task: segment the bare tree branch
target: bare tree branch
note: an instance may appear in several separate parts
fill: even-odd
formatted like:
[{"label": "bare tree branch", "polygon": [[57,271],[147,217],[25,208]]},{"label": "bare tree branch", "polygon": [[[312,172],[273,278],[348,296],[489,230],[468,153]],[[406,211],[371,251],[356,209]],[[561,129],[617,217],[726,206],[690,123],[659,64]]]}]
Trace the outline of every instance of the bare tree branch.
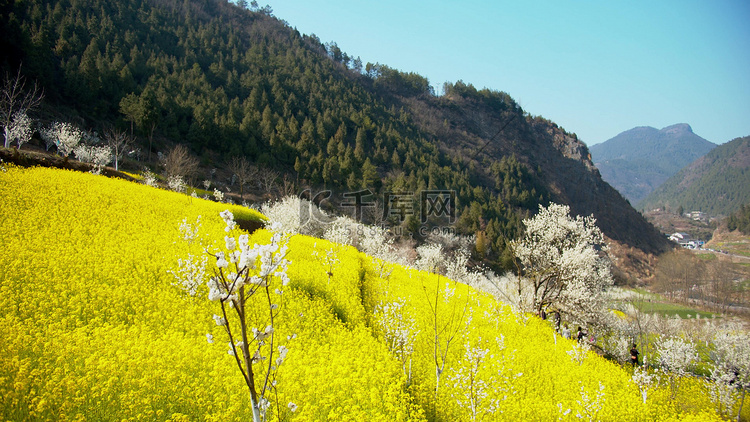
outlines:
[{"label": "bare tree branch", "polygon": [[162,163],[168,176],[176,176],[181,177],[184,179],[189,179],[196,175],[199,163],[198,159],[191,154],[187,147],[181,144],[178,144],[165,155]]},{"label": "bare tree branch", "polygon": [[236,177],[240,187],[240,198],[242,199],[244,192],[244,186],[256,177],[258,173],[258,169],[252,165],[250,163],[244,156],[240,157],[234,156],[228,164],[229,169]]},{"label": "bare tree branch", "polygon": [[115,170],[119,172],[119,161],[123,156],[128,146],[133,143],[133,138],[125,132],[112,128],[107,130],[104,135],[107,143],[112,150],[114,156]]},{"label": "bare tree branch", "polygon": [[5,147],[8,148],[11,140],[9,134],[10,127],[15,114],[20,112],[25,113],[37,107],[41,102],[44,96],[43,90],[40,89],[35,82],[30,90],[26,90],[26,81],[19,68],[17,75],[12,77],[7,72],[0,93],[0,123],[3,125],[5,138]]}]

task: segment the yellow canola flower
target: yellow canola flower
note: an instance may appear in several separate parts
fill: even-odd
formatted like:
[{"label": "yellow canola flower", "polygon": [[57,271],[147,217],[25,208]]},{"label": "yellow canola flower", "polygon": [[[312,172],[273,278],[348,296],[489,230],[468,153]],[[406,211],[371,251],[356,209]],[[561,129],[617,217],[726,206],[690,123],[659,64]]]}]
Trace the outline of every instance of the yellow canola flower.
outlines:
[{"label": "yellow canola flower", "polygon": [[[129,182],[62,170],[8,167],[0,175],[0,198],[4,217],[0,225],[0,420],[228,421],[252,420],[248,391],[227,348],[225,335],[214,323],[215,303],[186,296],[173,282],[178,258],[205,253],[197,243],[182,242],[179,228],[183,221],[193,224],[201,216],[201,232],[210,249],[220,250],[226,234],[219,212],[229,208],[236,219],[261,220],[265,217],[247,208],[223,205]],[[549,324],[532,316],[519,315],[487,295],[441,277],[398,266],[385,273],[366,256],[352,248],[298,235],[289,240],[290,282],[278,300],[282,307],[275,334],[290,352],[278,371],[277,390],[271,397],[270,420],[300,421],[538,420],[576,420],[580,417],[608,421],[718,420],[703,383],[685,378],[674,401],[663,384],[650,392],[645,405],[629,371],[588,351],[579,364],[568,353],[576,343],[555,335]],[[374,315],[378,305],[400,301],[414,323],[414,341],[405,366],[388,347]],[[472,387],[483,394],[474,411],[466,406],[466,383],[458,380],[472,369],[467,349],[487,350]],[[435,328],[447,327],[454,337],[448,346],[444,333],[437,334],[446,360],[438,387],[435,373]],[[250,244],[267,242],[271,234],[260,229],[250,236]],[[430,304],[439,304],[437,316]]]}]

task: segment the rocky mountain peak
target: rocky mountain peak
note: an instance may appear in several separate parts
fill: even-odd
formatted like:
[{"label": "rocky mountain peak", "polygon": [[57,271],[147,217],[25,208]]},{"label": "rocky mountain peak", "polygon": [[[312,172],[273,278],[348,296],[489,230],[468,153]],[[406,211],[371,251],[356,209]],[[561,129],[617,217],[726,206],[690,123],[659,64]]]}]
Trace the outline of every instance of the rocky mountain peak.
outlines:
[{"label": "rocky mountain peak", "polygon": [[692,134],[693,131],[690,125],[685,123],[681,123],[673,125],[664,128],[660,130],[661,133],[669,135],[677,136],[685,134]]}]

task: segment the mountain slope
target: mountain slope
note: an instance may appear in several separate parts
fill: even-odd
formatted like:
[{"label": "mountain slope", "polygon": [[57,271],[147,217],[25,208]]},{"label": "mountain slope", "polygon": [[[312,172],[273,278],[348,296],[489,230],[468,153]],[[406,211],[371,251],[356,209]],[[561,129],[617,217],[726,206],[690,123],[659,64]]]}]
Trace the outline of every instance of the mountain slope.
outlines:
[{"label": "mountain slope", "polygon": [[[368,189],[383,200],[389,192],[454,191],[457,217],[453,227],[463,234],[482,234],[490,244],[478,254],[492,266],[512,268],[506,242],[519,234],[522,219],[550,200],[569,204],[575,214],[594,214],[606,236],[654,254],[669,248],[664,238],[599,177],[582,142],[547,120],[528,116],[507,93],[477,89],[460,81],[446,86],[447,95],[435,97],[426,78],[369,62],[366,66],[341,51],[334,43],[322,44],[316,36],[303,35],[265,10],[249,11],[220,0],[193,1],[163,0],[83,1],[75,2],[31,0],[6,6],[0,27],[8,53],[1,65],[14,71],[22,61],[26,76],[38,80],[47,92],[48,113],[96,130],[114,123],[127,130],[133,121],[143,149],[153,156],[177,143],[187,143],[208,167],[222,167],[227,159],[240,155],[285,173],[297,189],[332,190],[338,199],[345,193]],[[442,222],[421,221],[416,212],[405,219],[390,218],[418,237],[425,224],[431,227]]]},{"label": "mountain slope", "polygon": [[665,206],[676,210],[680,205],[687,211],[703,211],[713,216],[728,215],[738,210],[741,205],[750,203],[750,136],[736,139],[719,146],[681,170],[642,201],[641,208],[648,209]]},{"label": "mountain slope", "polygon": [[600,171],[603,179],[614,187],[633,204],[637,204],[651,192],[686,165],[713,149],[716,145],[693,133],[692,128],[686,124],[677,124],[658,130],[651,127],[637,127],[621,133],[605,142],[591,146],[590,149],[594,163]]}]

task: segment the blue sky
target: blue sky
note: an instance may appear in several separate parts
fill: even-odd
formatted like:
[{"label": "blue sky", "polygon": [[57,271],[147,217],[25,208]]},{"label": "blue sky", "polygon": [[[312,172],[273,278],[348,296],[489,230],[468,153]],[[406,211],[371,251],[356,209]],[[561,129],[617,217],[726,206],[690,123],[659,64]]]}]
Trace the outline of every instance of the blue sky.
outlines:
[{"label": "blue sky", "polygon": [[538,1],[444,1],[272,0],[258,2],[272,6],[273,14],[305,34],[316,34],[324,43],[334,41],[345,52],[366,62],[377,62],[407,72],[415,72],[428,78],[433,86],[460,80],[478,87],[508,92],[529,114],[546,116],[591,145],[607,140],[621,132],[637,126],[663,127],[677,123],[689,123],[695,133],[717,144],[750,134],[750,0],[664,1],[592,1],[564,0]]}]

